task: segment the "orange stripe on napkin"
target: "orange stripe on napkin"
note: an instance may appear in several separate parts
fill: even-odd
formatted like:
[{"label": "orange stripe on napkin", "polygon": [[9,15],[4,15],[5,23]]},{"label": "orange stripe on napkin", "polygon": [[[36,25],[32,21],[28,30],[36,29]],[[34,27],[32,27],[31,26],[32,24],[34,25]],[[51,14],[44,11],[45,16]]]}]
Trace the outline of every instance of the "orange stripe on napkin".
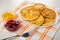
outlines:
[{"label": "orange stripe on napkin", "polygon": [[28,1],[26,1],[22,3],[21,4],[18,8],[17,6],[14,11],[16,11],[20,9],[22,7],[27,4]]},{"label": "orange stripe on napkin", "polygon": [[51,29],[56,32],[57,28],[53,27]]},{"label": "orange stripe on napkin", "polygon": [[51,25],[50,27],[46,28],[46,30],[42,33],[44,34],[40,34],[42,35],[39,37],[42,37],[38,40],[43,40],[47,33],[52,27]]},{"label": "orange stripe on napkin", "polygon": [[17,34],[17,35],[21,35],[29,26],[28,23],[27,25],[22,27],[22,28]]},{"label": "orange stripe on napkin", "polygon": [[47,35],[46,35],[44,39],[45,40],[51,40],[52,37]]},{"label": "orange stripe on napkin", "polygon": [[43,34],[37,31],[36,34],[38,36],[41,34]]},{"label": "orange stripe on napkin", "polygon": [[[53,37],[46,35],[44,39],[47,39],[45,38],[50,39]],[[36,32],[36,34],[39,38],[39,35],[43,34],[39,32]],[[40,38],[40,40],[41,40],[41,39]]]},{"label": "orange stripe on napkin", "polygon": [[[34,34],[32,35],[30,35],[30,36],[26,38],[26,40],[30,40]],[[36,31],[40,28],[38,27],[34,28],[32,31],[35,31],[36,29]],[[36,32],[32,32],[34,33]]]},{"label": "orange stripe on napkin", "polygon": [[31,28],[28,27],[25,31],[27,31],[27,32],[31,31]]},{"label": "orange stripe on napkin", "polygon": [[0,23],[4,21],[3,18],[0,18]]},{"label": "orange stripe on napkin", "polygon": [[32,35],[28,37],[27,36],[26,40],[30,40],[31,39],[33,35]]},{"label": "orange stripe on napkin", "polygon": [[4,31],[5,27],[4,26],[0,29],[3,31]]},{"label": "orange stripe on napkin", "polygon": [[[2,17],[0,20],[0,23],[4,21]],[[5,28],[4,25],[3,27],[1,27],[2,32]]]},{"label": "orange stripe on napkin", "polygon": [[60,15],[60,9],[58,12],[58,15]]},{"label": "orange stripe on napkin", "polygon": [[60,19],[59,18],[58,23],[60,23]]}]

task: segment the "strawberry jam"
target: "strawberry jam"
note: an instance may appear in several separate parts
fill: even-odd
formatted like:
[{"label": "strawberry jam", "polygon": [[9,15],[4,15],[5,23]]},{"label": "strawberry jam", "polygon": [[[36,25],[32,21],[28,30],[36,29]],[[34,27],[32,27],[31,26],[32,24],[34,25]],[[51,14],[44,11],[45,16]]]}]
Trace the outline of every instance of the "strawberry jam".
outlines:
[{"label": "strawberry jam", "polygon": [[10,31],[16,31],[20,26],[21,28],[21,22],[19,21],[13,20],[8,21],[5,25],[5,28]]}]

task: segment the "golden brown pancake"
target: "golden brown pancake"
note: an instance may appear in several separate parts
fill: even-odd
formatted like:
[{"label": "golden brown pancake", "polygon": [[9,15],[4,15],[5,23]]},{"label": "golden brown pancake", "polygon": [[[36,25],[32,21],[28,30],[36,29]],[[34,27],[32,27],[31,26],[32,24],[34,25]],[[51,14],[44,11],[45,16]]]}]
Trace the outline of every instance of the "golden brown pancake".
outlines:
[{"label": "golden brown pancake", "polygon": [[55,18],[56,16],[56,14],[54,10],[47,8],[46,9],[45,8],[41,14],[45,17],[50,18]]},{"label": "golden brown pancake", "polygon": [[45,18],[45,22],[41,25],[45,26],[49,26],[54,23],[54,19]]},{"label": "golden brown pancake", "polygon": [[21,10],[22,19],[23,18],[25,20],[29,20],[30,21],[35,19],[39,17],[40,15],[40,11],[39,10],[34,8],[35,7],[29,6],[24,8]]},{"label": "golden brown pancake", "polygon": [[40,3],[37,3],[33,5],[35,8],[41,10],[41,11],[47,7],[45,5]]},{"label": "golden brown pancake", "polygon": [[31,24],[39,26],[43,24],[44,20],[44,18],[41,14],[40,17],[32,21],[30,21]]}]

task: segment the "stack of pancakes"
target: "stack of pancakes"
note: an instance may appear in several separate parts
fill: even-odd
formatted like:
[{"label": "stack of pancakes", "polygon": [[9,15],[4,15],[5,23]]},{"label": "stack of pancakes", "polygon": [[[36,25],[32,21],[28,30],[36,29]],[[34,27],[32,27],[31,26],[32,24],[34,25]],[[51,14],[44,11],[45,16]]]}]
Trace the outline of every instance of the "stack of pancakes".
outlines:
[{"label": "stack of pancakes", "polygon": [[34,25],[41,26],[47,26],[53,24],[55,20],[56,15],[55,11],[51,9],[46,7],[44,4],[36,3],[36,4],[29,6],[26,7],[20,10],[20,13],[23,19],[27,21],[30,21],[28,22]]}]

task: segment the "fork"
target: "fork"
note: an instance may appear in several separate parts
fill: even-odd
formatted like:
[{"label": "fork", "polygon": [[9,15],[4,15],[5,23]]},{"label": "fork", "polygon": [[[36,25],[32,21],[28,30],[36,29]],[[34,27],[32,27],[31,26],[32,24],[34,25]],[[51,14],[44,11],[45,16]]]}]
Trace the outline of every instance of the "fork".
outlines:
[{"label": "fork", "polygon": [[32,30],[21,35],[17,35],[10,37],[3,39],[1,40],[11,40],[18,37],[24,37],[25,38],[30,36],[34,34],[39,28],[40,27],[37,27]]}]

